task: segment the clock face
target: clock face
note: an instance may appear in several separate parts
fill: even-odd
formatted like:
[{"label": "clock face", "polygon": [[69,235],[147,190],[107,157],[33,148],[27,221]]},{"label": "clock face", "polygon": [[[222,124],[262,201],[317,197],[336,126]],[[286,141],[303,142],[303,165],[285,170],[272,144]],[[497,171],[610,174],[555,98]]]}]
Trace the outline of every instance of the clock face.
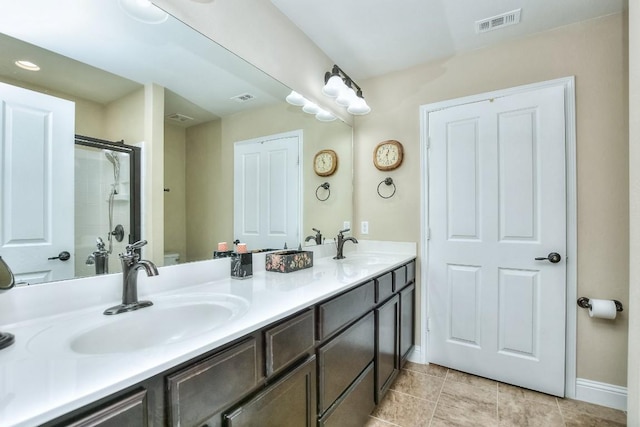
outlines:
[{"label": "clock face", "polygon": [[322,150],[315,155],[314,162],[314,170],[317,175],[322,176],[327,176],[332,175],[335,171],[337,167],[337,157],[336,153],[332,150]]},{"label": "clock face", "polygon": [[374,165],[380,170],[391,170],[397,168],[402,163],[403,155],[402,146],[400,142],[393,140],[385,141],[377,145],[374,151]]}]

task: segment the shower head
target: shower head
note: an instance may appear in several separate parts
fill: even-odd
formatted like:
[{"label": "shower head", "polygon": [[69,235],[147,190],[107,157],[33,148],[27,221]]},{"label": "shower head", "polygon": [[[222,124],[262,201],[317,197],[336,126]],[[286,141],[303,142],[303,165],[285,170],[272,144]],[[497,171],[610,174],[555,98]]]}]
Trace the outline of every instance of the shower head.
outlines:
[{"label": "shower head", "polygon": [[114,170],[114,179],[115,183],[113,184],[117,184],[119,183],[120,171],[120,163],[119,158],[117,154],[111,151],[105,151],[105,157],[112,163]]}]

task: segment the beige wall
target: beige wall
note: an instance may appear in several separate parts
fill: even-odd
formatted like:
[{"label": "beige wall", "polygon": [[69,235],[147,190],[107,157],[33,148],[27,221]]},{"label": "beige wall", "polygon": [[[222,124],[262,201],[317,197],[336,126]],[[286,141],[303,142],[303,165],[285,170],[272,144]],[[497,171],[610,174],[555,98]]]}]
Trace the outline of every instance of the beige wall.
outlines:
[{"label": "beige wall", "polygon": [[640,314],[637,310],[640,306],[640,167],[640,110],[640,27],[636,24],[640,22],[640,5],[635,1],[629,1],[629,23],[636,23],[629,25],[629,157],[630,172],[629,187],[630,211],[630,290],[628,311],[629,325],[628,385],[628,413],[627,426],[640,426]]},{"label": "beige wall", "polygon": [[[628,306],[628,194],[627,75],[626,66],[627,50],[625,18],[619,14],[465,54],[362,82],[373,110],[371,114],[355,119],[355,220],[369,220],[370,238],[383,240],[420,241],[420,164],[419,105],[515,86],[576,75],[577,129],[578,254],[578,294],[595,298],[616,298]],[[585,310],[578,310],[577,377],[618,385],[626,385],[627,310],[613,322],[590,319]],[[386,139],[399,139],[404,145],[407,159],[399,170],[389,173],[378,172],[371,163],[372,150],[376,143]],[[375,195],[375,185],[387,175],[392,176],[398,188],[397,196],[385,201]]]},{"label": "beige wall", "polygon": [[164,213],[165,217],[164,228],[164,253],[179,253],[181,261],[185,261],[187,255],[186,251],[187,243],[186,225],[187,221],[186,214],[186,130],[182,127],[165,123],[164,154],[164,187],[170,191],[164,193]]},{"label": "beige wall", "polygon": [[210,259],[218,241],[223,241],[219,236],[227,235],[230,225],[224,212],[228,207],[221,196],[232,179],[221,174],[221,165],[224,160],[221,157],[221,121],[217,120],[188,128],[187,132],[186,147],[186,185],[188,190],[186,194],[187,234],[187,261]]},{"label": "beige wall", "polygon": [[[235,238],[233,234],[233,146],[234,142],[298,130],[303,131],[303,237],[312,234],[312,227],[320,229],[327,238],[335,235],[342,226],[344,221],[352,219],[352,153],[351,146],[352,132],[350,127],[339,121],[326,123],[317,121],[313,116],[302,113],[299,108],[283,103],[278,105],[236,114],[218,121],[192,127],[187,130],[187,237],[188,257],[190,261],[210,258],[219,241],[232,242]],[[334,149],[339,156],[339,167],[334,175],[324,178],[316,176],[311,168],[314,154],[321,149]],[[315,199],[315,189],[325,181],[331,184],[331,196],[325,203]]]}]

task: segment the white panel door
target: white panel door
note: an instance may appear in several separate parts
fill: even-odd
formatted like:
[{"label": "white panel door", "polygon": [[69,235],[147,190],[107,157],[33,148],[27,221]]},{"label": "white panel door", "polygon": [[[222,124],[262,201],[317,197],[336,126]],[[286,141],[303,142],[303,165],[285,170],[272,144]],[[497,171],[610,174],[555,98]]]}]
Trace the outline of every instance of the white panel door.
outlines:
[{"label": "white panel door", "polygon": [[[429,114],[429,205],[428,294],[429,306],[428,361],[463,371],[559,396],[564,395],[565,363],[566,213],[564,87],[553,87],[440,110]],[[553,252],[563,257],[558,263],[537,259]]]},{"label": "white panel door", "polygon": [[[17,280],[32,283],[65,279],[74,277],[74,144],[75,106],[72,102],[36,92],[0,83],[0,253],[14,272]],[[67,261],[49,260],[64,251],[70,252],[71,257]]]},{"label": "white panel door", "polygon": [[249,249],[283,248],[285,244],[290,248],[297,248],[300,241],[300,229],[301,225],[300,214],[300,170],[299,166],[300,136],[298,132],[291,133],[238,142],[234,146],[234,238],[246,243]]}]

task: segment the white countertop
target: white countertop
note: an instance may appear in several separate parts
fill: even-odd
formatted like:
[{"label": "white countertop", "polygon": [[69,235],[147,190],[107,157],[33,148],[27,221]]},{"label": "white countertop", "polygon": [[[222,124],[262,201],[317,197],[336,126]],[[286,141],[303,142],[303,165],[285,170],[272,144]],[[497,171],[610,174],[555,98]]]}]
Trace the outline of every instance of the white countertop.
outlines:
[{"label": "white countertop", "polygon": [[[156,305],[133,312],[110,316],[102,315],[103,309],[120,303],[121,276],[117,274],[14,289],[0,295],[0,331],[13,333],[17,339],[13,345],[0,351],[0,426],[34,426],[53,419],[148,378],[348,289],[377,275],[381,272],[401,265],[416,257],[415,243],[380,242],[362,241],[357,245],[345,245],[346,260],[332,260],[335,250],[332,244],[304,248],[314,250],[314,267],[293,273],[283,274],[264,271],[264,254],[254,254],[254,275],[251,279],[237,280],[229,278],[229,259],[213,260],[160,268],[159,276],[148,278],[141,272],[139,276],[139,299],[158,300]],[[158,310],[163,300],[174,295],[197,298],[201,294],[231,294],[246,301],[244,313],[221,326],[171,344],[129,352],[94,355],[78,354],[69,347],[70,338],[91,328],[130,316],[142,315],[144,310]],[[353,263],[357,257],[375,259],[375,262]]]}]

